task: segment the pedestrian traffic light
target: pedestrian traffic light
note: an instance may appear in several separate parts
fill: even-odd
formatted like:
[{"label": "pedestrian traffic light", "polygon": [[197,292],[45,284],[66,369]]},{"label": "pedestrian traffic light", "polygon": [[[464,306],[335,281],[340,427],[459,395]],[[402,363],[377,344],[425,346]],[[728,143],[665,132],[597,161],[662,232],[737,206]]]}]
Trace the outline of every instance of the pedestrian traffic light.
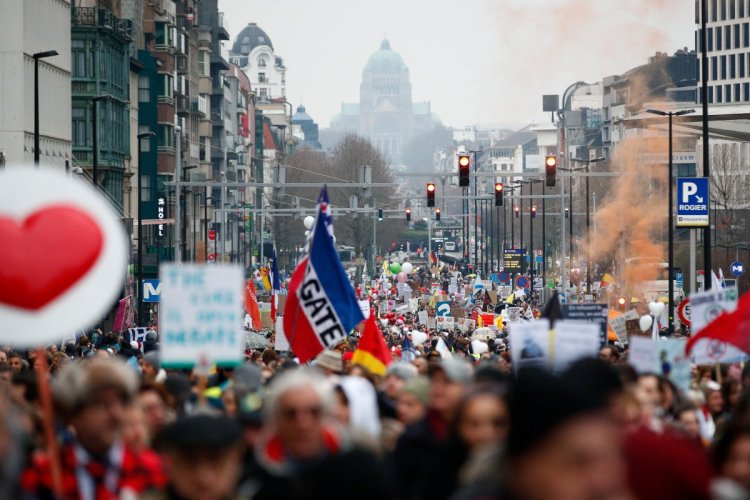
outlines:
[{"label": "pedestrian traffic light", "polygon": [[548,155],[545,160],[546,180],[546,187],[554,187],[556,184],[556,180],[557,160],[556,156],[552,155]]},{"label": "pedestrian traffic light", "polygon": [[436,185],[433,183],[427,183],[426,187],[427,195],[427,206],[430,207],[434,207],[435,205],[435,199]]},{"label": "pedestrian traffic light", "polygon": [[412,221],[411,220],[411,210],[410,208],[406,208],[405,210],[406,220],[408,222]]},{"label": "pedestrian traffic light", "polygon": [[536,216],[537,210],[536,206],[532,206],[531,209],[531,218],[535,218]]},{"label": "pedestrian traffic light", "polygon": [[498,207],[503,205],[503,195],[504,187],[503,183],[495,183],[495,206]]},{"label": "pedestrian traffic light", "polygon": [[384,218],[383,213],[383,209],[378,209],[378,221],[382,221]]},{"label": "pedestrian traffic light", "polygon": [[435,219],[436,221],[440,221],[441,215],[441,210],[440,208],[436,208],[435,211]]},{"label": "pedestrian traffic light", "polygon": [[459,154],[457,160],[459,171],[459,187],[468,187],[470,184],[470,179],[471,159],[470,155],[466,154]]},{"label": "pedestrian traffic light", "polygon": [[520,217],[520,209],[517,205],[514,209],[516,219]]}]

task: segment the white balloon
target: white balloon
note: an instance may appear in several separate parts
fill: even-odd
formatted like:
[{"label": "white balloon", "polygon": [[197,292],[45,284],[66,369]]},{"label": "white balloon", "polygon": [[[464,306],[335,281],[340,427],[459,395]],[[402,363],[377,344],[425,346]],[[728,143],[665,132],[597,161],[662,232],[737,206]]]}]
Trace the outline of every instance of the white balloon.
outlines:
[{"label": "white balloon", "polygon": [[410,274],[414,271],[413,266],[410,262],[406,262],[402,265],[401,270],[407,274]]},{"label": "white balloon", "polygon": [[411,332],[412,340],[413,345],[416,346],[423,344],[427,339],[428,337],[426,333],[417,330],[413,330],[415,331]]},{"label": "white balloon", "polygon": [[306,216],[303,221],[303,223],[306,229],[311,229],[315,221],[315,217],[311,216]]},{"label": "white balloon", "polygon": [[650,315],[645,315],[640,318],[639,323],[640,330],[645,332],[645,331],[649,330],[653,323],[653,319]]}]

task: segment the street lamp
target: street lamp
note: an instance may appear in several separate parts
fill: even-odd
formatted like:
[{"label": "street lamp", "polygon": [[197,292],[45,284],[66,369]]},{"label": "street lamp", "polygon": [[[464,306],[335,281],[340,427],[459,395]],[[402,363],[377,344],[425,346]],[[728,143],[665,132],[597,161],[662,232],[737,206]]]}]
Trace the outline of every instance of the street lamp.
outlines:
[{"label": "street lamp", "polygon": [[92,143],[93,149],[92,172],[92,181],[95,188],[99,188],[98,177],[98,120],[97,103],[101,101],[112,99],[114,97],[110,94],[106,94],[91,98],[92,104],[92,113],[93,117],[92,128]]},{"label": "street lamp", "polygon": [[668,205],[668,310],[668,333],[671,335],[674,331],[674,282],[673,278],[674,256],[673,229],[673,160],[672,127],[673,117],[693,113],[694,109],[686,109],[675,111],[664,111],[653,109],[646,109],[647,113],[668,117]]},{"label": "street lamp", "polygon": [[[586,220],[587,258],[586,272],[587,280],[587,294],[591,294],[591,246],[590,223],[589,180],[589,176],[586,175]],[[585,170],[588,175],[591,163],[596,163],[606,160],[602,157],[597,157],[592,159],[587,159],[571,158],[571,161],[585,164]]]},{"label": "street lamp", "polygon": [[51,57],[59,55],[58,51],[52,50],[31,54],[34,61],[34,163],[37,168],[39,167],[40,155],[40,143],[39,116],[39,86],[38,82],[39,60],[45,58]]},{"label": "street lamp", "polygon": [[137,134],[138,144],[138,160],[137,185],[138,235],[137,258],[137,292],[138,302],[137,306],[138,316],[138,322],[139,326],[146,326],[143,322],[143,313],[142,287],[143,289],[142,281],[143,267],[142,263],[143,241],[143,235],[142,194],[142,181],[141,164],[142,140],[148,138],[149,142],[156,135],[153,131]]}]

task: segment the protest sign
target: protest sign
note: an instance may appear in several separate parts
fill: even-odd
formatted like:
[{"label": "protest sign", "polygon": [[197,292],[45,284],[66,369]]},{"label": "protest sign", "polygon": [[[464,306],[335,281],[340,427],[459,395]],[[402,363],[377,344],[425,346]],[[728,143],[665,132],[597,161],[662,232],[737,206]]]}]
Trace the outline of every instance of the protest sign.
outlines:
[{"label": "protest sign", "polygon": [[562,304],[562,314],[564,319],[598,324],[600,331],[600,345],[605,345],[607,341],[608,304],[579,304]]},{"label": "protest sign", "polygon": [[208,356],[218,366],[231,366],[241,363],[244,351],[244,338],[242,330],[243,272],[239,266],[181,264],[183,265],[163,264],[161,271],[162,292],[161,296],[160,333],[162,364],[168,367],[191,367],[202,357]]},{"label": "protest sign", "polygon": [[408,301],[408,308],[410,313],[416,313],[418,309],[418,299],[414,299],[410,298]]},{"label": "protest sign", "polygon": [[691,373],[691,361],[685,354],[686,339],[670,339],[658,340],[642,337],[631,338],[629,362],[638,373],[654,373],[668,378],[681,390],[686,392],[690,389]]},{"label": "protest sign", "polygon": [[457,319],[460,318],[465,318],[466,312],[464,308],[458,307],[452,307],[450,311],[450,316],[451,316]]},{"label": "protest sign", "polygon": [[495,317],[494,313],[481,313],[482,325],[484,327],[489,327],[495,329]]},{"label": "protest sign", "polygon": [[577,321],[560,320],[555,322],[554,327],[553,351],[549,354],[552,359],[552,366],[555,371],[562,371],[567,368],[570,364],[584,357],[596,357],[600,347],[600,333],[599,326],[594,323],[585,323]]},{"label": "protest sign", "polygon": [[436,316],[450,316],[451,312],[451,305],[450,301],[442,301],[436,303]]},{"label": "protest sign", "polygon": [[510,307],[506,308],[508,320],[508,324],[516,324],[520,322],[521,314],[521,309],[518,307]]},{"label": "protest sign", "polygon": [[549,340],[549,320],[542,319],[534,322],[524,323],[516,323],[510,325],[510,336],[512,348],[513,367],[517,370],[526,367],[548,367],[548,359],[550,343]]},{"label": "protest sign", "polygon": [[428,317],[426,324],[428,329],[433,329],[433,331],[436,327],[436,318],[434,317],[430,317],[429,319]]},{"label": "protest sign", "polygon": [[369,300],[359,300],[358,303],[359,307],[362,312],[365,319],[369,318],[371,307]]},{"label": "protest sign", "polygon": [[438,330],[451,330],[454,328],[455,320],[453,317],[447,316],[436,316],[436,325]]},{"label": "protest sign", "polygon": [[428,323],[428,315],[427,311],[423,310],[422,310],[417,313],[419,323],[425,325]]},{"label": "protest sign", "polygon": [[634,310],[631,309],[624,313],[616,316],[609,319],[609,325],[621,341],[628,338],[627,320],[633,320],[638,321],[639,317],[638,313]]}]

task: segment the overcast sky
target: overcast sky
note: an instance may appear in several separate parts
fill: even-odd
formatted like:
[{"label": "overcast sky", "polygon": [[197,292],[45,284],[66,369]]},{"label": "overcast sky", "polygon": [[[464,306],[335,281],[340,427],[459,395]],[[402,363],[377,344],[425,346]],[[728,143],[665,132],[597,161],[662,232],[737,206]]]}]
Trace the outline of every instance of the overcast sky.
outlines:
[{"label": "overcast sky", "polygon": [[541,111],[541,94],[562,93],[569,84],[579,80],[593,82],[644,63],[657,51],[672,52],[685,46],[694,49],[694,0],[283,0],[220,0],[220,10],[225,12],[225,25],[232,38],[249,22],[255,22],[269,34],[277,54],[284,58],[287,68],[288,99],[295,105],[303,102],[308,112],[322,127],[329,127],[331,117],[340,111],[340,102],[357,102],[362,69],[370,54],[378,49],[383,36],[388,37],[394,50],[400,53],[410,70],[413,99],[431,101],[433,110],[447,126],[458,127],[479,123],[525,123],[548,119]]}]

